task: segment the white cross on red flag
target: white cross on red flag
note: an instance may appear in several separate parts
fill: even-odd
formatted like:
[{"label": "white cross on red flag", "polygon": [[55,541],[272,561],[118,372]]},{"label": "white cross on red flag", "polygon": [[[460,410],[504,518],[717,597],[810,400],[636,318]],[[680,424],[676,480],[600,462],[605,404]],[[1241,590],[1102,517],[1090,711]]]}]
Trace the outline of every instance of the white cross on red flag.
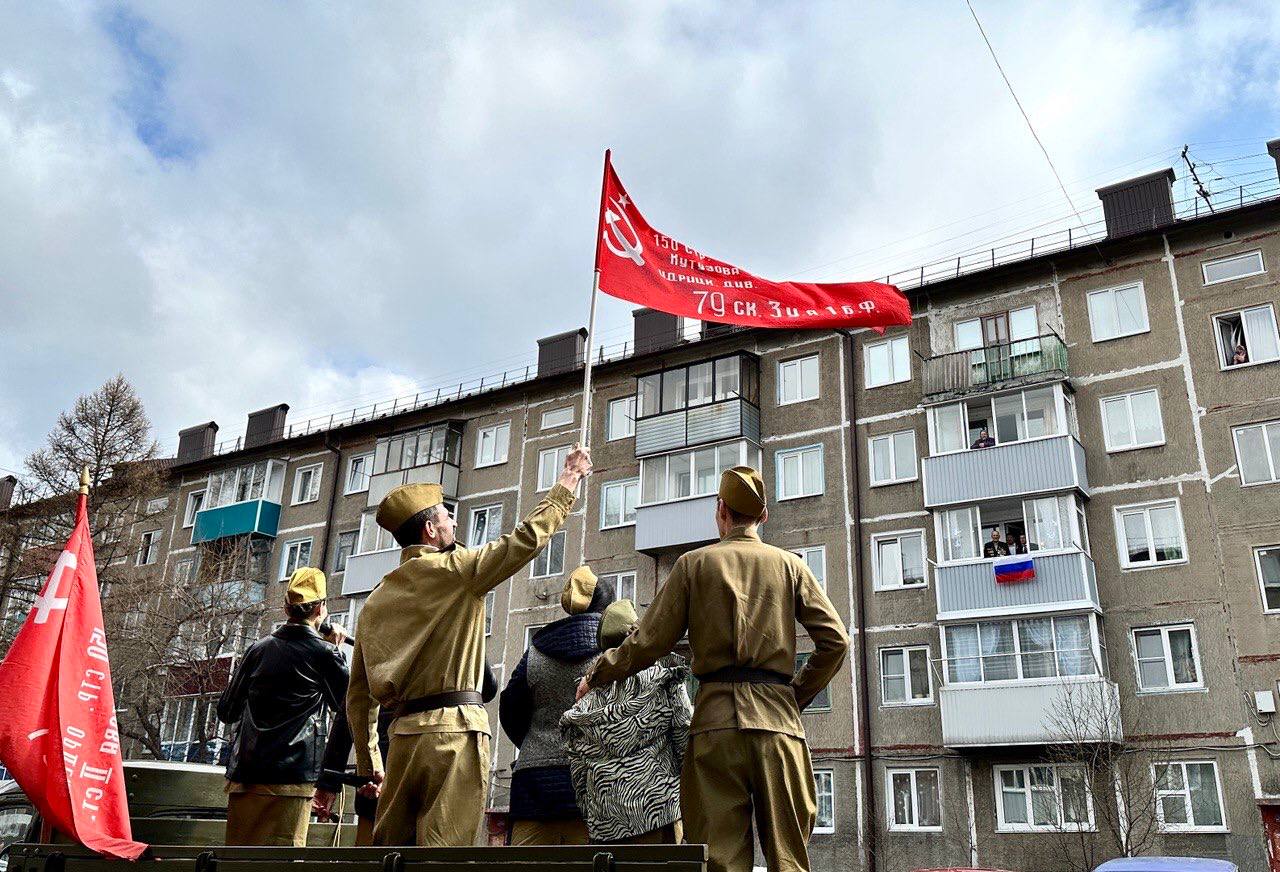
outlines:
[{"label": "white cross on red flag", "polygon": [[0,668],[0,692],[9,703],[0,709],[0,759],[47,823],[95,851],[123,859],[137,859],[149,846],[132,840],[111,679],[92,543],[87,517],[87,494],[79,495],[73,531]]},{"label": "white cross on red flag", "polygon": [[640,213],[621,184],[606,151],[596,262],[600,289],[606,294],[679,316],[750,327],[783,328],[871,328],[881,333],[886,326],[911,324],[909,300],[893,285],[877,282],[819,283],[770,281],[706,255],[652,228]]}]

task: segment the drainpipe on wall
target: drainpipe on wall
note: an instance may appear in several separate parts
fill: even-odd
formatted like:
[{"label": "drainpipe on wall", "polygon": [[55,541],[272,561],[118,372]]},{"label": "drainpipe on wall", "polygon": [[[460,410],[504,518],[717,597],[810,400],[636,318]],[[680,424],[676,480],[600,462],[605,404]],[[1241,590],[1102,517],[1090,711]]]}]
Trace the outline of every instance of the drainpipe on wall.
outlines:
[{"label": "drainpipe on wall", "polygon": [[330,548],[335,521],[334,515],[338,490],[338,484],[341,477],[341,453],[338,447],[332,445],[330,433],[326,433],[324,447],[333,454],[335,461],[335,469],[332,477],[324,534],[324,544],[319,567],[321,571],[328,575],[331,552]]}]

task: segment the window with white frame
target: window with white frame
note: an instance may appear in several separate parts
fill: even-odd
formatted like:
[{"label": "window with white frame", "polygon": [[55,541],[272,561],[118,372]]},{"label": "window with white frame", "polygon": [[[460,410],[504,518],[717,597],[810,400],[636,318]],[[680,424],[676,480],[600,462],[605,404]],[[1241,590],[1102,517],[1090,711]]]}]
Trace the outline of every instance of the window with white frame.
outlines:
[{"label": "window with white frame", "polygon": [[632,395],[627,397],[611,400],[608,405],[606,437],[609,441],[632,437],[635,436],[636,396]]},{"label": "window with white frame", "polygon": [[907,335],[889,339],[864,345],[865,374],[864,379],[865,387],[870,388],[911,380],[911,372],[909,344]]},{"label": "window with white frame", "polygon": [[1045,387],[978,398],[931,408],[928,413],[933,455],[969,450],[980,450],[1010,443],[1066,434],[1070,425],[1069,405],[1060,385]]},{"label": "window with white frame", "polygon": [[824,494],[825,483],[824,478],[823,445],[814,445],[801,448],[776,451],[775,456],[775,474],[777,481],[776,490],[778,501]]},{"label": "window with white frame", "polygon": [[1032,679],[1089,676],[1099,673],[1093,649],[1098,627],[1091,615],[1025,618],[947,625],[944,632],[947,683],[988,683]]},{"label": "window with white frame", "polygon": [[571,446],[560,447],[542,450],[539,455],[538,478],[538,491],[547,490],[555,485],[563,468],[565,460],[571,450]]},{"label": "window with white frame", "polygon": [[1105,447],[1112,452],[1163,445],[1165,441],[1160,404],[1157,390],[1153,388],[1104,398],[1100,400]]},{"label": "window with white frame", "polygon": [[920,831],[940,831],[942,827],[940,772],[935,768],[891,769],[886,771],[888,826],[892,830]]},{"label": "window with white frame", "polygon": [[541,430],[551,429],[568,425],[572,423],[574,419],[574,408],[571,406],[553,410],[549,410],[543,413],[541,419]]},{"label": "window with white frame", "polygon": [[1117,507],[1115,513],[1121,565],[1126,568],[1136,568],[1186,562],[1185,539],[1179,505],[1176,501]]},{"label": "window with white frame", "polygon": [[566,535],[565,531],[559,531],[552,535],[548,543],[539,553],[533,563],[531,578],[539,578],[555,576],[562,574],[564,569],[564,558]]},{"label": "window with white frame", "polygon": [[373,510],[362,514],[358,549],[356,553],[363,554],[391,549],[398,547],[391,532],[387,531],[376,523],[376,514]]},{"label": "window with white frame", "polygon": [[1215,316],[1214,324],[1221,368],[1228,369],[1280,360],[1280,341],[1273,306],[1266,304]]},{"label": "window with white frame", "polygon": [[793,553],[801,558],[814,576],[820,587],[825,591],[826,559],[825,546],[819,545],[793,549]]},{"label": "window with white frame", "polygon": [[503,505],[497,504],[471,510],[468,537],[468,545],[473,548],[482,546],[499,538],[502,532]]},{"label": "window with white frame", "polygon": [[1074,494],[990,501],[977,506],[964,506],[935,513],[939,562],[948,563],[997,558],[1001,551],[992,546],[994,532],[1000,532],[1000,541],[1007,545],[1011,554],[1081,550],[1088,551],[1087,528],[1082,504]]},{"label": "window with white frame", "polygon": [[314,464],[296,469],[292,501],[294,505],[316,501],[319,497],[322,472],[322,464]]},{"label": "window with white frame", "polygon": [[636,519],[636,509],[640,490],[639,479],[628,480],[606,483],[602,488],[601,511],[601,529],[606,529],[634,524]]},{"label": "window with white frame", "polygon": [[1093,343],[1148,332],[1149,326],[1143,284],[1139,282],[1133,284],[1091,292],[1087,296],[1087,302]]},{"label": "window with white frame", "polygon": [[349,558],[355,553],[359,531],[342,531],[337,536],[334,559],[334,573],[344,572]]},{"label": "window with white frame", "polygon": [[193,492],[188,495],[185,508],[183,526],[185,528],[189,528],[194,526],[196,515],[203,507],[206,492],[202,489]]},{"label": "window with white frame", "polygon": [[1173,761],[1154,765],[1157,805],[1157,820],[1162,830],[1167,832],[1210,831],[1226,831],[1221,788],[1216,763],[1212,761]]},{"label": "window with white frame", "polygon": [[888,706],[913,705],[931,705],[933,700],[928,646],[911,646],[907,647],[881,648],[880,653],[882,704]]},{"label": "window with white frame", "polygon": [[1254,549],[1256,567],[1262,594],[1263,609],[1267,612],[1280,612],[1280,545],[1257,548]]},{"label": "window with white frame", "polygon": [[548,625],[546,624],[534,624],[526,626],[525,634],[525,643],[524,647],[527,649],[531,644],[534,637],[538,631]]},{"label": "window with white frame", "polygon": [[745,465],[760,469],[761,452],[758,447],[744,440],[730,442],[641,459],[641,506],[718,493],[720,474],[734,466]]},{"label": "window with white frame", "polygon": [[148,501],[146,505],[146,514],[151,515],[160,513],[167,509],[169,504],[169,497],[160,497]]},{"label": "window with white frame", "polygon": [[195,559],[188,557],[177,560],[174,564],[173,580],[176,587],[180,589],[184,589],[190,586],[195,578]]},{"label": "window with white frame", "polygon": [[[831,706],[830,685],[822,689],[810,704],[804,711],[805,714],[816,712],[831,711]],[[813,652],[796,653],[796,669],[797,673],[807,663]]]},{"label": "window with white frame", "polygon": [[369,487],[370,476],[374,456],[371,452],[351,456],[348,460],[346,478],[344,484],[344,494],[351,494],[368,491]]},{"label": "window with white frame", "polygon": [[286,467],[286,463],[276,460],[265,460],[243,466],[220,470],[210,474],[206,491],[203,508],[216,508],[235,503],[261,499],[276,503],[281,503]]},{"label": "window with white frame", "polygon": [[1134,651],[1139,690],[1146,692],[1169,692],[1203,687],[1197,643],[1193,624],[1183,624],[1133,629]]},{"label": "window with white frame", "polygon": [[831,834],[835,832],[835,803],[834,770],[829,770],[818,769],[814,770],[815,790],[817,802],[817,811],[814,823],[814,834]]},{"label": "window with white frame", "polygon": [[506,422],[478,430],[475,467],[478,468],[505,463],[508,458],[510,423]]},{"label": "window with white frame", "polygon": [[[1039,352],[1039,344],[1029,341],[1038,338],[1039,328],[1035,305],[1008,311],[993,313],[977,318],[956,322],[953,327],[954,348],[958,351],[1004,346],[1011,342],[1018,342],[1019,346],[1009,351],[1015,355]],[[976,366],[983,366],[987,361],[986,355],[976,355],[972,358]],[[1004,364],[1003,354],[992,359]]]},{"label": "window with white frame", "polygon": [[1250,485],[1280,482],[1280,421],[1271,421],[1232,428],[1241,485]]},{"label": "window with white frame", "polygon": [[632,571],[607,574],[600,576],[601,580],[609,582],[612,586],[615,599],[626,599],[636,603],[636,573]]},{"label": "window with white frame", "polygon": [[280,573],[280,579],[287,580],[298,568],[310,566],[312,546],[312,538],[306,538],[292,541],[287,543],[282,557]]},{"label": "window with white frame", "polygon": [[995,785],[998,797],[998,831],[1024,831],[1073,829],[1090,830],[1094,827],[1092,801],[1084,767],[1075,765],[1033,765],[1029,766],[994,766]]},{"label": "window with white frame", "polygon": [[142,533],[139,547],[134,564],[140,566],[154,564],[158,559],[160,547],[161,530],[155,530]]},{"label": "window with white frame", "polygon": [[888,590],[924,586],[927,581],[925,571],[924,533],[921,529],[878,534],[871,536],[872,563],[874,587],[878,590]]},{"label": "window with white frame", "polygon": [[782,405],[817,399],[820,391],[819,382],[819,355],[815,354],[810,356],[778,362],[778,389],[777,404]]},{"label": "window with white frame", "polygon": [[916,454],[915,431],[908,430],[869,438],[868,454],[870,459],[870,477],[872,486],[911,481],[918,479]]},{"label": "window with white frame", "polygon": [[1265,270],[1262,254],[1260,250],[1207,261],[1201,264],[1203,283],[1207,285],[1263,274]]},{"label": "window with white frame", "polygon": [[484,632],[486,637],[491,636],[496,604],[496,589],[488,591],[485,596],[484,619]]}]

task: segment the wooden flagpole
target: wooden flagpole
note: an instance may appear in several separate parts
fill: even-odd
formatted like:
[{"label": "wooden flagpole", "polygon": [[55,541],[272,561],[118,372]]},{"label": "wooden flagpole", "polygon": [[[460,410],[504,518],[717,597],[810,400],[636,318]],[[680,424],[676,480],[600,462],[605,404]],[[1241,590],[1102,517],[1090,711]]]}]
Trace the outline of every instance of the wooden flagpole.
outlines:
[{"label": "wooden flagpole", "polygon": [[600,204],[595,244],[595,264],[585,347],[584,381],[582,406],[580,446],[589,446],[591,415],[591,400],[593,359],[592,354],[597,300],[600,286],[600,260],[604,229],[604,215],[608,173],[611,151],[607,149],[605,153],[601,189]]}]

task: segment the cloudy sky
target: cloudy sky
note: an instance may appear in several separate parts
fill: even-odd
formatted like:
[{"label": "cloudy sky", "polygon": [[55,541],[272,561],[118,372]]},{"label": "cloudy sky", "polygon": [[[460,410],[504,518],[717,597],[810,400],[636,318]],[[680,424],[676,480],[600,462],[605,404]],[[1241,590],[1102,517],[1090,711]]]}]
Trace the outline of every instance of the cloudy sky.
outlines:
[{"label": "cloudy sky", "polygon": [[[242,433],[247,411],[288,401],[293,421],[526,364],[539,337],[585,324],[602,151],[612,146],[618,171],[651,223],[706,251],[772,278],[866,279],[1049,225],[1071,211],[1009,97],[962,0],[902,3],[651,2],[639,3],[35,3],[0,1],[0,468],[16,471],[64,407],[120,370],[137,385],[166,450],[181,427],[216,418],[225,437]],[[1095,206],[1094,187],[1172,163],[1183,143],[1224,178],[1266,170],[1262,142],[1280,134],[1280,3],[1069,3],[973,1],[1012,81],[1080,209]],[[601,309],[602,342],[621,342],[629,331],[629,305],[608,299]]]}]

